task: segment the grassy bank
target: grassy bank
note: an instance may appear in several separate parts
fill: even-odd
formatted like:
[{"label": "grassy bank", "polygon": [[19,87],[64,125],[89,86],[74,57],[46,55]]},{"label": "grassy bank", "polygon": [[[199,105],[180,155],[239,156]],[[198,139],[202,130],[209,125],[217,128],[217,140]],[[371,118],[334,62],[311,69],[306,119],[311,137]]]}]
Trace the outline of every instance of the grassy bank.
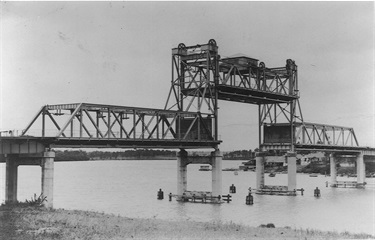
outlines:
[{"label": "grassy bank", "polygon": [[85,211],[75,211],[59,209],[47,209],[39,207],[35,207],[15,205],[2,205],[0,208],[0,239],[15,239],[19,240],[34,239],[126,239],[367,239],[372,237],[366,234],[351,234],[347,232],[342,233],[332,232],[326,232],[314,230],[306,230],[286,228],[274,228],[272,224],[265,225],[258,227],[249,227],[231,223],[226,223],[214,222],[206,223],[187,221],[169,221],[154,219],[138,219]]}]

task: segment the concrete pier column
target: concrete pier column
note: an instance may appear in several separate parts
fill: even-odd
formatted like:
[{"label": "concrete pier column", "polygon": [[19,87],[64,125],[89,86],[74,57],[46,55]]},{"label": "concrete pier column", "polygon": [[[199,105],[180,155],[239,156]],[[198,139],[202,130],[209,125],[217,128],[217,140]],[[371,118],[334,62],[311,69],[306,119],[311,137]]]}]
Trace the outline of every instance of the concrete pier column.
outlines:
[{"label": "concrete pier column", "polygon": [[211,153],[212,160],[212,194],[213,196],[217,196],[222,195],[222,156],[219,148]]},{"label": "concrete pier column", "polygon": [[362,153],[358,155],[356,161],[357,169],[357,183],[362,184],[364,184],[365,180],[365,166],[363,154]]},{"label": "concrete pier column", "polygon": [[256,157],[256,188],[259,189],[263,188],[264,184],[265,184],[264,177],[264,171],[265,157],[264,155],[259,153]]},{"label": "concrete pier column", "polygon": [[187,189],[187,159],[188,155],[186,151],[183,149],[181,149],[177,154],[177,195],[181,196]]},{"label": "concrete pier column", "polygon": [[287,153],[288,168],[287,166],[288,174],[288,191],[292,191],[296,190],[296,186],[297,180],[296,178],[297,174],[297,167],[296,162],[297,158],[296,157],[296,153],[292,152],[288,152],[290,153]]},{"label": "concrete pier column", "polygon": [[337,177],[336,162],[336,158],[335,158],[334,154],[330,154],[330,168],[331,182],[331,186],[335,187],[337,182]]},{"label": "concrete pier column", "polygon": [[48,208],[52,208],[53,206],[53,191],[54,171],[54,164],[55,152],[49,151],[43,153],[43,157],[41,162],[42,172],[42,177],[41,181],[42,187],[42,193],[43,197],[46,197],[47,202],[44,202],[44,206]]},{"label": "concrete pier column", "polygon": [[14,159],[7,157],[6,160],[6,177],[5,196],[5,201],[8,202],[17,202],[17,190],[18,170],[18,164],[15,159]]}]

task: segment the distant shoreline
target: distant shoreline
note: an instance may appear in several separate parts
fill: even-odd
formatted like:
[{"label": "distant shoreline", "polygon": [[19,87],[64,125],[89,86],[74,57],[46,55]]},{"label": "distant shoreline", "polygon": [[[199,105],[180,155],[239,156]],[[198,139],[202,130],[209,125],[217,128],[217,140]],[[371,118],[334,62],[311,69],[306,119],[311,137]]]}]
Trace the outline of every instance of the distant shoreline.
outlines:
[{"label": "distant shoreline", "polygon": [[[109,151],[96,151],[88,152],[81,150],[63,150],[65,151],[57,150],[55,151],[56,153],[55,161],[84,161],[107,160],[177,160],[176,151],[164,150],[138,149],[137,150],[117,151],[113,152]],[[223,160],[232,160],[247,161],[251,159],[251,151],[241,150],[243,151],[236,151],[223,154]],[[192,153],[192,155],[201,154],[199,153]]]},{"label": "distant shoreline", "polygon": [[[64,159],[55,160],[55,162],[61,162],[80,161],[138,161],[157,160],[177,160],[177,158],[175,157],[159,157],[139,158],[125,157],[123,158],[105,159],[91,159],[73,160],[74,159],[68,160],[62,160]],[[222,159],[225,161],[246,161],[248,160],[232,159]]]}]

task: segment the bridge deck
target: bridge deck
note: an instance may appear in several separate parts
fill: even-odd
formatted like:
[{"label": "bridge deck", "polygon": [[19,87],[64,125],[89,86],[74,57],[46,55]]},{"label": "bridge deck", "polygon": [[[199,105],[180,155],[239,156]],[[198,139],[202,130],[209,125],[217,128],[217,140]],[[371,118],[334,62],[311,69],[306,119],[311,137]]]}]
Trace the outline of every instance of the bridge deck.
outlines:
[{"label": "bridge deck", "polygon": [[82,137],[84,138],[44,137],[40,137],[22,136],[20,137],[0,137],[0,154],[20,153],[18,149],[24,145],[27,149],[31,142],[38,142],[50,148],[153,148],[176,149],[183,148],[187,149],[210,148],[215,148],[221,141],[195,140],[174,140],[170,139],[166,140],[156,139],[101,139]]},{"label": "bridge deck", "polygon": [[183,79],[181,92],[188,96],[203,96],[206,98],[215,98],[215,90],[218,94],[218,99],[222,100],[247,103],[252,104],[267,104],[288,103],[299,98],[296,80],[297,72],[297,67],[293,61],[287,59],[287,65],[284,67],[270,68],[266,68],[264,63],[259,64],[257,59],[242,56],[236,57],[219,59],[217,82],[207,85],[207,80],[201,76],[207,76],[201,70],[214,67],[206,64],[207,60],[204,55],[200,55],[202,59],[185,62],[184,74],[180,74],[181,70],[176,72],[179,79]]},{"label": "bridge deck", "polygon": [[[219,84],[217,87],[218,95],[218,99],[228,101],[245,103],[254,104],[266,104],[283,103],[287,103],[293,100],[298,98],[298,96],[286,94],[255,89],[236,86],[232,86],[224,84]],[[182,93],[186,95],[194,96],[197,92],[197,88],[192,88],[190,89],[182,89]],[[209,98],[213,97],[210,92],[204,90],[204,88],[200,88],[199,90],[203,96],[204,91],[205,93],[204,97]]]},{"label": "bridge deck", "polygon": [[[347,146],[335,145],[313,144],[294,144],[294,147],[295,151],[316,151],[337,152],[341,152],[357,154],[357,153],[365,151],[370,151],[368,152],[375,151],[375,149],[374,148],[358,146]],[[290,151],[291,149],[291,145],[289,144],[266,144],[262,143],[261,148],[264,150],[271,150]]]}]

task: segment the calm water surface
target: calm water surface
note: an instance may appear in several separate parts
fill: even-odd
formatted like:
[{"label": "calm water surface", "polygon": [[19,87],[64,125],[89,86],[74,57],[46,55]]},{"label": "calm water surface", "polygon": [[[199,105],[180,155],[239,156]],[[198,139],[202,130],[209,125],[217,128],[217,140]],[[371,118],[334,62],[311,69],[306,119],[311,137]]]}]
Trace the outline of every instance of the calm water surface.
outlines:
[{"label": "calm water surface", "polygon": [[[223,194],[229,193],[229,185],[234,184],[237,189],[237,193],[232,195],[233,202],[220,204],[181,203],[175,201],[169,202],[167,196],[168,192],[177,193],[177,161],[91,161],[89,162],[55,162],[54,197],[54,208],[92,210],[130,217],[152,218],[176,220],[213,221],[231,222],[252,226],[257,226],[261,224],[274,223],[277,227],[289,226],[295,228],[306,228],[324,230],[348,231],[356,233],[367,233],[375,235],[375,196],[374,179],[367,179],[368,188],[362,189],[326,188],[326,183],[330,177],[320,176],[312,178],[304,174],[297,174],[297,188],[305,188],[304,196],[299,195],[295,197],[281,196],[254,195],[254,205],[249,206],[244,203],[249,187],[255,188],[256,176],[254,172],[241,172],[237,175],[229,171],[223,171]],[[23,166],[19,168],[18,200],[30,199],[34,193],[40,193],[40,167]],[[201,165],[188,165],[188,190],[211,191],[211,172],[203,172],[198,170]],[[272,178],[266,177],[266,184],[273,185],[287,185],[287,174],[279,174]],[[1,187],[0,201],[4,202],[5,165],[0,163]],[[238,167],[242,161],[223,161],[223,168]],[[164,192],[165,200],[156,200],[157,192],[161,188]],[[321,198],[315,198],[312,193],[317,186],[321,191]],[[356,180],[344,177],[337,180]]]}]

